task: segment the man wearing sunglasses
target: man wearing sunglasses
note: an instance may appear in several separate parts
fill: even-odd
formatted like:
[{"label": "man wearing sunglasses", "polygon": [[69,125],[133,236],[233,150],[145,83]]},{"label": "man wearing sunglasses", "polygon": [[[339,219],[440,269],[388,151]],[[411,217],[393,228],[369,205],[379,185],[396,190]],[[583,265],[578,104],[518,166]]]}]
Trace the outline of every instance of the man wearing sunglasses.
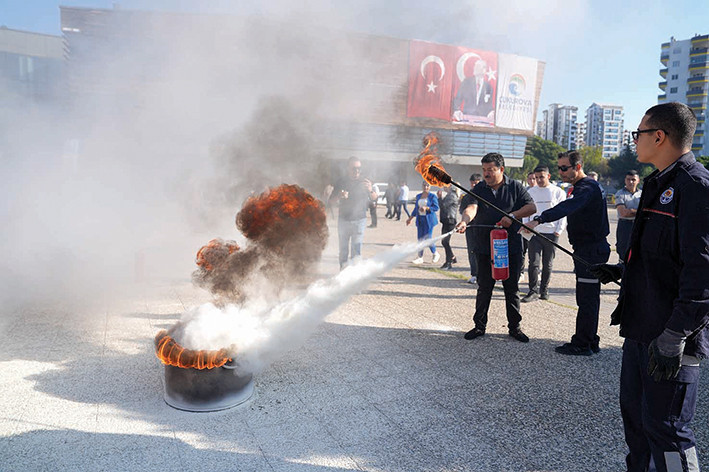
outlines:
[{"label": "man wearing sunglasses", "polygon": [[626,457],[627,471],[699,471],[695,439],[689,425],[695,413],[699,374],[699,360],[709,355],[709,173],[693,156],[691,149],[696,123],[694,112],[685,104],[672,102],[655,106],[647,110],[637,130],[631,133],[636,145],[639,162],[653,164],[657,169],[645,179],[625,263],[616,265],[603,264],[591,269],[604,284],[622,277],[618,306],[611,316],[611,324],[620,324],[620,334],[624,339],[620,384],[620,403],[629,453]]},{"label": "man wearing sunglasses", "polygon": [[339,251],[339,259],[340,269],[343,269],[350,259],[354,259],[360,256],[366,222],[366,213],[371,201],[376,201],[378,195],[373,190],[371,181],[362,177],[362,162],[355,156],[349,158],[347,168],[347,175],[338,180],[334,187],[330,200],[331,204],[339,202],[338,223]]},{"label": "man wearing sunglasses", "polygon": [[[576,150],[558,154],[558,168],[562,181],[573,184],[573,190],[569,198],[535,216],[528,226],[533,228],[541,224],[552,222],[567,217],[568,238],[573,248],[573,252],[581,259],[591,264],[606,263],[610,255],[610,247],[606,239],[610,231],[606,206],[599,183],[585,174],[581,155]],[[598,322],[600,305],[600,280],[589,272],[589,266],[574,259],[574,270],[576,278],[576,300],[578,307],[576,322],[576,331],[569,342],[555,348],[556,353],[567,355],[590,356],[599,352]]]}]

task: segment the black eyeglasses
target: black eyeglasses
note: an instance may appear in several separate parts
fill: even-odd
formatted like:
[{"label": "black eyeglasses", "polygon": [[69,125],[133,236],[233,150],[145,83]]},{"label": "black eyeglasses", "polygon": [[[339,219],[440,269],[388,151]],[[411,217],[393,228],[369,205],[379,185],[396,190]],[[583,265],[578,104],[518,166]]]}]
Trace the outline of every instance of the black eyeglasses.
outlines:
[{"label": "black eyeglasses", "polygon": [[665,130],[661,129],[643,129],[645,130],[640,130],[632,131],[631,134],[633,140],[636,141],[638,140],[640,134],[645,133],[657,131],[663,131],[666,135],[668,134]]},{"label": "black eyeglasses", "polygon": [[356,172],[361,172],[361,167],[357,166],[355,167],[351,167],[350,169]]},{"label": "black eyeglasses", "polygon": [[561,165],[559,167],[558,165],[558,170],[564,172],[565,172],[570,169],[574,167],[575,166],[571,166]]}]

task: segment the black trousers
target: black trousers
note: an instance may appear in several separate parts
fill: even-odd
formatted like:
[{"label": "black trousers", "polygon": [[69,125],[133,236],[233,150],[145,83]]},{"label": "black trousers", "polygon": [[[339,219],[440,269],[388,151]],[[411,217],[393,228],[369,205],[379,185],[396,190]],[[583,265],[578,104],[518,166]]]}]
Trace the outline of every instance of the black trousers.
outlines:
[{"label": "black trousers", "polygon": [[[535,235],[530,239],[528,247],[529,263],[528,273],[529,277],[529,286],[530,292],[544,293],[548,291],[548,287],[553,266],[553,262],[556,249],[554,245]],[[558,242],[558,237],[553,233],[539,233],[554,242]],[[539,282],[540,265],[541,267],[541,286]]]},{"label": "black trousers", "polygon": [[[571,343],[579,347],[588,348],[598,345],[600,339],[597,334],[600,303],[600,281],[589,272],[589,267],[574,258],[574,270],[576,277],[576,301],[578,308],[576,320],[576,331],[571,339]],[[610,247],[606,241],[574,248],[574,254],[590,264],[604,263],[608,261],[610,254]]]},{"label": "black trousers", "polygon": [[474,244],[473,228],[468,228],[465,233],[469,263],[471,276],[476,277],[478,272],[477,265],[477,259],[473,250]]},{"label": "black trousers", "polygon": [[[441,243],[444,249],[446,258],[445,257],[445,262],[448,263],[452,262],[455,256],[452,251],[450,244],[451,234],[442,239]],[[447,222],[442,222],[442,234],[448,233],[454,229],[456,224],[454,221],[453,223]]]},{"label": "black trousers", "polygon": [[[488,312],[494,286],[496,281],[492,277],[492,272],[490,258],[490,254],[476,254],[477,260],[477,280],[478,286],[476,298],[476,305],[473,320],[476,327],[485,330],[488,320]],[[502,281],[504,291],[507,321],[509,330],[515,330],[519,328],[521,322],[519,288],[519,276],[521,272],[522,262],[522,254],[511,254],[509,257],[509,276],[507,280]]]},{"label": "black trousers", "polygon": [[647,374],[648,356],[648,346],[626,338],[624,343],[620,381],[620,404],[626,440],[629,450],[626,460],[627,470],[631,472],[644,472],[650,470],[661,472],[688,471],[699,471],[694,434],[689,425],[695,415],[700,366],[682,366],[676,379],[657,382]]}]

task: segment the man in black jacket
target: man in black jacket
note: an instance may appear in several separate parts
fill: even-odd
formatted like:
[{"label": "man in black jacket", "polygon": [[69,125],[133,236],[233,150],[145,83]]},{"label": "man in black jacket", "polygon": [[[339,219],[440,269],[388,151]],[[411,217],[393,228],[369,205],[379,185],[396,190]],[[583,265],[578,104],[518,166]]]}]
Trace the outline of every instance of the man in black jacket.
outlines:
[{"label": "man in black jacket", "polygon": [[[506,228],[508,235],[509,277],[502,281],[504,293],[509,336],[521,342],[528,342],[529,338],[522,331],[520,325],[521,321],[519,289],[519,277],[522,265],[522,239],[519,233],[520,226],[510,218],[501,214],[481,200],[475,199],[464,209],[460,222],[455,227],[460,234],[466,231],[468,224],[474,223],[473,233],[474,251],[477,258],[478,278],[478,288],[476,296],[475,312],[473,317],[474,327],[464,335],[464,339],[471,340],[485,335],[488,318],[488,312],[495,283],[492,273],[491,260],[490,233],[494,224]],[[504,157],[498,153],[488,153],[481,159],[484,180],[473,188],[472,193],[493,204],[518,220],[535,213],[536,207],[531,197],[519,181],[508,178],[504,173]]]},{"label": "man in black jacket", "polygon": [[612,315],[612,324],[620,324],[620,336],[625,337],[620,382],[620,403],[629,453],[626,457],[628,471],[699,471],[694,434],[689,425],[695,413],[699,372],[699,360],[709,355],[709,212],[709,171],[697,162],[690,150],[696,126],[695,114],[687,105],[673,102],[657,105],[647,110],[637,130],[631,133],[636,145],[639,162],[653,164],[657,169],[645,179],[641,198],[631,236],[630,247],[624,266],[603,264],[591,269],[604,284],[622,277],[619,303]]}]

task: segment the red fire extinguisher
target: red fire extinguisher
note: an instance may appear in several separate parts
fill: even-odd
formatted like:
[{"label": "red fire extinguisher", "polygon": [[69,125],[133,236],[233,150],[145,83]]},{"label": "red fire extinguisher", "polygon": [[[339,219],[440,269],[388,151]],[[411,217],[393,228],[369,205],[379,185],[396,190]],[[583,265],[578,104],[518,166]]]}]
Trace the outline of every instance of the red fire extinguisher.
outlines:
[{"label": "red fire extinguisher", "polygon": [[491,261],[492,267],[492,276],[494,280],[505,280],[509,278],[509,261],[508,242],[507,231],[501,227],[497,227],[490,232]]}]

